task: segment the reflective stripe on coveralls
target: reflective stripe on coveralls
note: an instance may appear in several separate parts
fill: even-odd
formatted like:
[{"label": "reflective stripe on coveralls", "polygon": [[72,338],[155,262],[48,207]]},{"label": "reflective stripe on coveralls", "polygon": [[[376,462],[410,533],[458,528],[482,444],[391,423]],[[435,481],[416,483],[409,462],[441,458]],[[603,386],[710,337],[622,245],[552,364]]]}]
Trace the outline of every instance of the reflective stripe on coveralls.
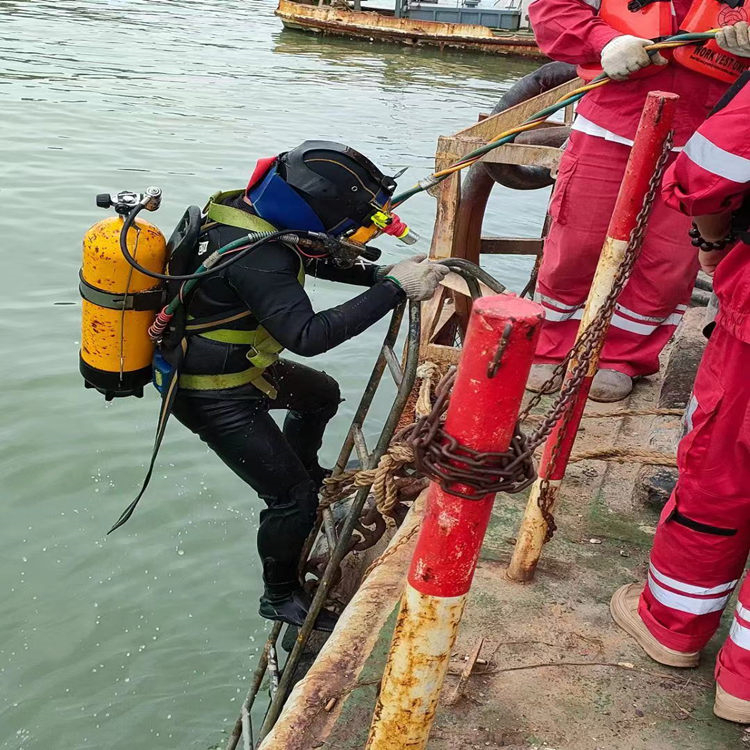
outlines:
[{"label": "reflective stripe on coveralls", "polygon": [[[721,310],[699,369],[687,415],[688,431],[678,447],[679,481],[662,514],[653,545],[648,581],[640,599],[639,614],[652,634],[666,647],[687,652],[701,650],[717,629],[723,609],[744,570],[750,549],[750,387],[746,376],[750,365],[750,246],[739,242],[720,263],[713,279]],[[738,207],[750,192],[750,144],[747,137],[747,120],[750,113],[750,87],[745,86],[723,110],[709,118],[665,176],[663,192],[668,204],[690,215],[718,214]],[[750,584],[746,578],[740,589],[731,631],[717,658],[716,680],[728,694],[750,701]]]},{"label": "reflective stripe on coveralls", "polygon": [[[544,254],[539,275],[536,300],[545,308],[545,319],[536,355],[536,362],[555,363],[563,359],[572,346],[630,151],[629,146],[573,131],[562,160],[550,208],[553,221],[544,246]],[[602,352],[600,367],[619,370],[630,376],[647,375],[658,371],[658,355],[673,334],[687,307],[698,266],[694,250],[687,234],[691,220],[670,209],[659,195],[654,204],[640,257],[622,294]]]},{"label": "reflective stripe on coveralls", "polygon": [[[538,292],[555,302],[543,304],[547,313],[535,362],[556,363],[562,360],[573,344],[577,326],[575,315],[567,316],[571,308],[584,304],[627,158],[647,93],[652,90],[672,91],[680,96],[675,119],[674,147],[682,147],[721,96],[728,85],[672,63],[648,78],[614,83],[589,92],[578,107],[579,124],[575,125],[561,163],[550,209],[552,220],[539,273]],[[636,315],[618,314],[612,325],[602,354],[601,367],[618,370],[632,377],[658,372],[658,355],[672,335],[690,296],[697,269],[695,254],[686,235],[690,221],[670,210],[657,198],[640,259],[621,297],[622,306]],[[603,47],[621,33],[606,24],[584,0],[535,0],[528,9],[539,47],[552,59],[575,64],[598,63]],[[674,0],[675,31],[691,6],[691,0]],[[659,320],[655,327],[640,325],[637,315]]]}]

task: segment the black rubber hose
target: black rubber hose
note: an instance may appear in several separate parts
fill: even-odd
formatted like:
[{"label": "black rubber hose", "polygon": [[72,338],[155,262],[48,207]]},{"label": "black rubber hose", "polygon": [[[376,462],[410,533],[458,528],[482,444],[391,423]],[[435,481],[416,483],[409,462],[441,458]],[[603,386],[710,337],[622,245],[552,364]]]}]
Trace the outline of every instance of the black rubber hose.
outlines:
[{"label": "black rubber hose", "polygon": [[[128,263],[134,268],[145,275],[159,280],[185,281],[203,278],[224,269],[240,259],[261,245],[290,234],[288,230],[271,233],[234,254],[226,261],[198,273],[179,275],[174,275],[155,272],[146,268],[137,262],[130,252],[127,246],[127,235],[137,216],[144,207],[140,203],[130,211],[124,221],[120,234],[120,248]],[[294,234],[304,234],[304,232],[295,232]]]},{"label": "black rubber hose", "polygon": [[483,283],[493,291],[498,294],[505,292],[506,288],[502,283],[498,281],[486,271],[474,263],[464,258],[448,258],[437,261],[439,263],[453,270],[458,273],[469,283],[469,279],[474,279]]},{"label": "black rubber hose", "polygon": [[374,247],[364,245],[359,251],[360,256],[364,259],[369,261],[374,262],[380,259],[381,255],[381,251]]},{"label": "black rubber hose", "polygon": [[[576,76],[575,66],[560,62],[550,62],[517,81],[501,98],[491,113],[496,114],[571,80]],[[502,164],[483,164],[484,168],[494,181],[509,188],[520,190],[528,190],[539,189],[553,184],[549,169],[543,167]]]}]

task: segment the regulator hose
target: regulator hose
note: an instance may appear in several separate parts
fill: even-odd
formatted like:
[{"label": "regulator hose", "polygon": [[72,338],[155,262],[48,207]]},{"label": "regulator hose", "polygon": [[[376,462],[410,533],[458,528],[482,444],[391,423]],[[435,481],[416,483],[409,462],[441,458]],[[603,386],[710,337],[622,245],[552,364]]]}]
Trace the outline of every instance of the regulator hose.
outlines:
[{"label": "regulator hose", "polygon": [[209,266],[202,265],[193,274],[175,275],[155,272],[139,264],[132,255],[127,246],[127,235],[138,214],[144,208],[144,204],[139,204],[128,213],[123,223],[119,238],[121,251],[129,264],[141,273],[152,278],[168,281],[188,281],[200,279],[224,269],[261,245],[291,234],[288,230],[247,235],[225,245],[208,258],[215,257],[233,250],[239,250],[234,256],[225,262]]},{"label": "regulator hose", "polygon": [[[538,127],[552,114],[578,101],[590,91],[612,81],[604,72],[589,83],[570,92],[558,101],[534,114],[520,125],[501,133],[488,143],[472,151],[456,163],[442,170],[435,172],[407,190],[393,197],[391,207],[395,208],[416,194],[431,189],[451,175],[473,164],[485,154],[500,146],[513,141],[519,133]],[[680,33],[645,47],[652,57],[661,50],[692,44],[698,44],[715,38],[718,28],[707,32],[695,33]]]}]

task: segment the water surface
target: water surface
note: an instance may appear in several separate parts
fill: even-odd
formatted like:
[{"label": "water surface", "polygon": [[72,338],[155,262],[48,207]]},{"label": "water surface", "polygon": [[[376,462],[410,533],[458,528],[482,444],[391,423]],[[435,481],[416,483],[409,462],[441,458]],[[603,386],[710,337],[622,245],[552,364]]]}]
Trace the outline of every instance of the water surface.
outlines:
[{"label": "water surface", "polygon": [[[351,143],[389,171],[409,166],[405,186],[429,172],[438,135],[453,133],[490,109],[503,91],[535,65],[496,58],[323,39],[282,30],[270,0],[89,0],[0,2],[0,226],[4,268],[0,278],[0,342],[4,387],[0,390],[2,498],[0,537],[0,748],[205,749],[220,742],[237,715],[266,626],[256,613],[260,584],[253,537],[261,501],[178,423],[171,424],[152,485],[133,520],[109,539],[104,533],[138,489],[148,459],[158,404],[155,393],[106,405],[96,393],[84,390],[77,369],[79,318],[77,287],[81,236],[88,226],[105,215],[93,205],[96,192],[161,186],[166,197],[155,221],[168,233],[188,203],[202,204],[211,192],[244,185],[257,157],[269,156],[308,138],[331,138]],[[317,361],[339,379],[347,400],[327,435],[323,458],[330,462],[335,455],[383,334],[382,324]],[[496,191],[485,226],[490,232],[537,237],[546,195]],[[402,215],[426,238],[431,233],[435,201],[422,195],[404,205]],[[487,266],[514,289],[523,285],[529,262],[494,259]],[[314,303],[320,309],[344,299],[348,291],[324,282],[310,282]],[[383,243],[391,260],[406,255],[396,242]]]}]

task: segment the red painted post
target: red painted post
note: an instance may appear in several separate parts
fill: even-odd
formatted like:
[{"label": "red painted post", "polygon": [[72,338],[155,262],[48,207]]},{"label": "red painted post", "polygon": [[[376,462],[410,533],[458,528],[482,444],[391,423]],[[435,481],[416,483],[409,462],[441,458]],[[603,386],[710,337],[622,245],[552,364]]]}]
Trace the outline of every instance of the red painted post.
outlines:
[{"label": "red painted post", "polygon": [[[433,482],[430,488],[424,518],[411,565],[367,747],[371,750],[417,749],[425,747],[466,598],[472,580],[494,500],[494,492],[475,502],[452,495]],[[473,306],[445,424],[445,432],[476,451],[506,451],[512,437],[541,322],[543,308],[532,302],[506,294],[478,299]],[[507,339],[496,374],[490,378],[489,370],[505,332]],[[452,489],[459,491],[468,489],[459,484]]]},{"label": "red painted post", "polygon": [[[579,339],[596,316],[612,288],[615,276],[624,258],[628,243],[657,164],[663,152],[664,144],[672,126],[678,96],[670,93],[650,92],[647,98],[597,267],[578,332]],[[576,397],[549,436],[544,446],[538,478],[532,487],[507,575],[511,580],[526,582],[533,578],[547,532],[547,524],[539,509],[540,501],[552,510],[565,474],[593,378],[597,370],[602,341],[591,359],[586,376]],[[570,378],[579,360],[575,357],[568,366],[566,380]]]}]

